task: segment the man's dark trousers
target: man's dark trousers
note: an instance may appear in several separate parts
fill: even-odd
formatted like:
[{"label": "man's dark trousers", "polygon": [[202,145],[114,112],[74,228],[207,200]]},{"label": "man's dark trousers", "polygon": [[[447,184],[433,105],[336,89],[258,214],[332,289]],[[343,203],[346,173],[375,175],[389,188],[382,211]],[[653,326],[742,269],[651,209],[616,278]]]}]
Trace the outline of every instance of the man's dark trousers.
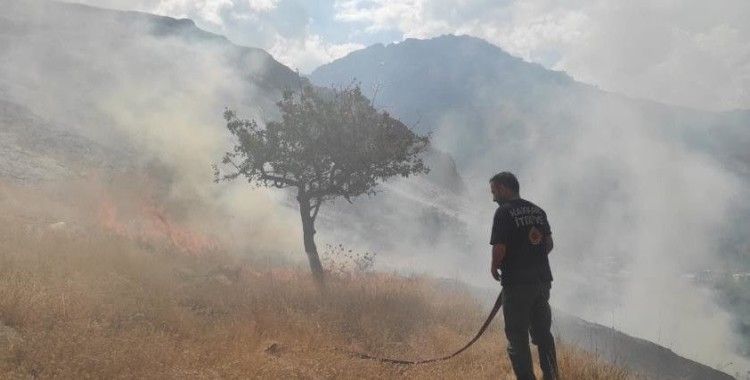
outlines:
[{"label": "man's dark trousers", "polygon": [[551,326],[551,312],[549,302],[551,282],[542,282],[533,284],[510,284],[503,286],[503,312],[505,323],[505,332],[508,343],[508,352],[515,375],[520,380],[534,380],[529,343],[529,332],[531,335],[532,341],[538,348],[540,364],[545,380],[558,379],[558,373],[554,340],[550,330]]}]

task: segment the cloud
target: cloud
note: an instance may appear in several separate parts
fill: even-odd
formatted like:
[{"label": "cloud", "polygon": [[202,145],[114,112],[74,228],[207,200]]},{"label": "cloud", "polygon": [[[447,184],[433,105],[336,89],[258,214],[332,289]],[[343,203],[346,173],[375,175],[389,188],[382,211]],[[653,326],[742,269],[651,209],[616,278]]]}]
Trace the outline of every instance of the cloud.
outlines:
[{"label": "cloud", "polygon": [[365,47],[364,45],[355,43],[333,44],[326,43],[319,35],[311,34],[302,39],[290,39],[277,35],[275,43],[267,50],[280,62],[291,62],[290,67],[296,69],[305,74],[310,72],[321,64],[329,62],[342,57],[351,52]]},{"label": "cloud", "polygon": [[686,1],[628,1],[606,0],[597,2],[536,0],[512,1],[462,0],[458,4],[444,0],[338,0],[334,7],[337,21],[359,24],[367,31],[398,30],[406,37],[426,38],[445,33],[468,34],[486,39],[527,60],[541,63],[553,69],[564,70],[577,79],[627,95],[704,109],[750,108],[750,38],[750,26],[742,16],[750,14],[750,3],[740,0],[720,2]]},{"label": "cloud", "polygon": [[311,4],[301,0],[138,0],[134,1],[118,0],[80,0],[79,2],[95,6],[127,10],[136,10],[179,18],[189,18],[195,21],[198,26],[209,31],[224,35],[236,44],[261,48],[272,53],[277,60],[290,67],[306,73],[323,64],[331,61],[365,45],[350,41],[334,42],[327,40],[311,28],[313,21],[312,15],[320,10],[311,7],[320,7],[322,3]]},{"label": "cloud", "polygon": [[257,12],[266,12],[274,9],[278,6],[279,0],[248,0],[248,4],[251,9]]},{"label": "cloud", "polygon": [[161,0],[153,10],[154,13],[169,15],[174,15],[178,17],[196,18],[210,23],[219,26],[223,25],[223,20],[222,15],[223,11],[232,8],[234,4],[232,0]]},{"label": "cloud", "polygon": [[750,94],[746,90],[750,84],[750,42],[747,38],[750,28],[737,14],[750,14],[750,2],[727,2],[706,4],[694,1],[687,7],[681,2],[630,2],[614,6],[588,9],[590,22],[582,32],[581,39],[561,46],[566,52],[557,66],[583,80],[601,84],[602,87],[634,96],[647,98],[699,108],[713,109],[750,108]]}]

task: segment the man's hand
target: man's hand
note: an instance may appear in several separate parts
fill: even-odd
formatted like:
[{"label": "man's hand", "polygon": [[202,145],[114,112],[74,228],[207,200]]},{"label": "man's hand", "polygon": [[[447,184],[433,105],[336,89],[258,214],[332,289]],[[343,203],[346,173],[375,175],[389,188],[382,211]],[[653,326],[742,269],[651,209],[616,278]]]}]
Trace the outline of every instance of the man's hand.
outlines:
[{"label": "man's hand", "polygon": [[505,244],[494,244],[492,250],[491,274],[494,279],[498,281],[502,281],[500,275],[498,271],[506,252],[506,248]]},{"label": "man's hand", "polygon": [[493,265],[492,269],[491,267],[491,272],[492,276],[496,281],[500,282],[502,280],[498,271],[498,267],[496,267]]}]

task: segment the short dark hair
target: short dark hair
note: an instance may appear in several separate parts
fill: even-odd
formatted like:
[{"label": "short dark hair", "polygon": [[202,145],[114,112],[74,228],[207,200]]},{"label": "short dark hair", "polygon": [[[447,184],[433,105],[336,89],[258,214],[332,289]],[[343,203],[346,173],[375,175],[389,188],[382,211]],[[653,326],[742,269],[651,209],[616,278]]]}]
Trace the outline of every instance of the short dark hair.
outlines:
[{"label": "short dark hair", "polygon": [[519,183],[515,175],[511,173],[506,171],[507,172],[501,172],[493,176],[490,180],[491,184],[492,183],[500,184],[508,188],[518,195],[520,188]]}]

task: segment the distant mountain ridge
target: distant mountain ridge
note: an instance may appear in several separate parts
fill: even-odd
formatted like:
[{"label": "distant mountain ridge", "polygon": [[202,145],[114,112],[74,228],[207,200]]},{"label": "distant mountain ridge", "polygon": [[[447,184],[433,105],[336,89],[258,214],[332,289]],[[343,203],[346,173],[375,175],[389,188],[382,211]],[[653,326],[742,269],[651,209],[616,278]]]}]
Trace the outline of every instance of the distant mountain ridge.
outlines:
[{"label": "distant mountain ridge", "polygon": [[[353,52],[344,57],[318,67],[309,76],[313,83],[323,86],[340,85],[356,80],[371,94],[377,93],[376,101],[408,124],[423,132],[438,129],[452,115],[475,133],[482,131],[472,128],[477,125],[501,126],[512,133],[517,132],[518,118],[531,117],[535,114],[553,112],[559,120],[558,128],[570,128],[582,110],[575,108],[600,100],[621,104],[644,113],[664,133],[683,139],[717,156],[739,173],[750,177],[750,156],[744,146],[750,145],[750,109],[718,113],[691,109],[631,98],[601,90],[593,86],[576,81],[563,72],[549,70],[538,64],[526,62],[481,39],[471,36],[450,34],[427,39],[409,39],[388,45],[376,44]],[[448,150],[457,157],[460,167],[466,164],[462,152]],[[514,119],[504,113],[512,113],[519,116]],[[462,141],[461,146],[473,146]]]},{"label": "distant mountain ridge", "polygon": [[[429,106],[458,108],[478,105],[474,101],[476,88],[485,84],[487,80],[497,80],[496,95],[517,98],[525,94],[509,91],[515,88],[526,88],[539,82],[549,85],[582,85],[575,82],[566,73],[550,71],[539,65],[526,62],[479,38],[467,36],[444,35],[439,37],[421,40],[412,38],[388,45],[376,44],[354,52],[314,70],[310,75],[312,81],[320,85],[338,85],[354,80],[361,81],[364,88],[372,90],[377,87],[379,100],[407,123],[414,123],[421,119],[431,121],[422,101],[429,99]],[[416,128],[422,131],[435,127],[422,122]],[[490,77],[495,73],[487,72],[488,66],[503,74]]]}]

